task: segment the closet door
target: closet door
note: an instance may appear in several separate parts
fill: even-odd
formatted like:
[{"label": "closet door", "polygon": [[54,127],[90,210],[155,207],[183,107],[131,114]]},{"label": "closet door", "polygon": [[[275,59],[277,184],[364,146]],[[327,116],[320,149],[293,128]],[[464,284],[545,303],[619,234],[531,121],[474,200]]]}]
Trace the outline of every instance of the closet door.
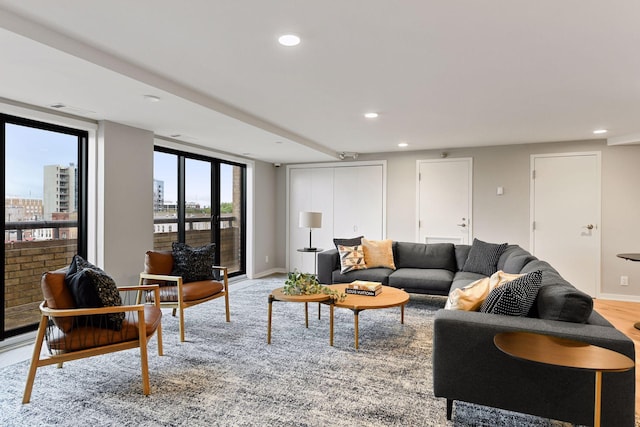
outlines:
[{"label": "closet door", "polygon": [[309,211],[322,213],[322,228],[312,230],[312,246],[326,250],[333,246],[333,192],[334,168],[312,168],[308,169],[290,169],[289,208],[289,271],[296,270],[311,273],[315,273],[315,253],[304,253],[297,250],[309,246],[309,228],[299,228],[299,213]]},{"label": "closet door", "polygon": [[334,225],[334,237],[347,238],[363,235],[369,239],[382,239],[384,235],[383,224],[383,198],[384,194],[383,169],[382,165],[370,165],[368,166],[336,167],[334,175],[334,186],[333,190],[334,198],[334,213],[333,217]]}]

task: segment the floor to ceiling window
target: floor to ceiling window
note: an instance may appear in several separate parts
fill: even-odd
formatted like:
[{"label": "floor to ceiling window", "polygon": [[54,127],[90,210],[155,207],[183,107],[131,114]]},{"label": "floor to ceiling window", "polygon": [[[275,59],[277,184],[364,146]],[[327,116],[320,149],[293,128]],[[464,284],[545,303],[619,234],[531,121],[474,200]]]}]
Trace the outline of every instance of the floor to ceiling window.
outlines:
[{"label": "floor to ceiling window", "polygon": [[170,250],[173,242],[183,242],[195,247],[211,243],[216,243],[216,264],[228,267],[230,275],[244,274],[246,267],[245,222],[245,186],[246,166],[202,156],[157,147],[154,156],[154,250]]},{"label": "floor to ceiling window", "polygon": [[2,177],[2,182],[5,218],[3,224],[4,241],[3,254],[2,310],[0,334],[0,340],[35,329],[40,318],[38,306],[43,299],[40,283],[42,272],[67,266],[75,253],[86,256],[86,156],[88,135],[86,131],[68,128],[0,114],[0,139],[5,173]]}]

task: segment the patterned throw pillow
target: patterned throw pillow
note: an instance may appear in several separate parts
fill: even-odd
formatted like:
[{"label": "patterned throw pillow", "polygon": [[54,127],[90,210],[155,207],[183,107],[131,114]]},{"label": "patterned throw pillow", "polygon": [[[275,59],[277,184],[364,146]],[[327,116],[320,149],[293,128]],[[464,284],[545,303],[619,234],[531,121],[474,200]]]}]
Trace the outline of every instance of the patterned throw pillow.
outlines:
[{"label": "patterned throw pillow", "polygon": [[497,271],[497,264],[501,255],[507,247],[507,243],[499,244],[495,244],[487,243],[478,239],[474,239],[467,259],[462,270],[466,272],[472,272],[485,275],[486,276],[490,276]]},{"label": "patterned throw pillow", "polygon": [[368,268],[382,267],[395,270],[396,268],[394,261],[392,246],[392,240],[389,239],[385,240],[370,240],[363,238],[362,243],[364,254],[365,262]]},{"label": "patterned throw pillow", "polygon": [[[115,281],[106,273],[102,270],[84,259],[78,255],[75,255],[70,265],[65,277],[65,281],[74,300],[77,308],[90,308],[116,306],[122,306],[122,300]],[[116,330],[120,330],[126,313],[115,313],[83,317],[86,321],[78,321],[80,325],[86,324],[94,326]]]},{"label": "patterned throw pillow", "polygon": [[215,260],[215,244],[213,243],[200,247],[194,248],[184,243],[173,242],[172,247],[172,252],[174,260],[172,275],[181,276],[184,283],[214,279],[213,271],[213,267]]},{"label": "patterned throw pillow", "polygon": [[497,287],[514,280],[522,276],[522,274],[509,274],[502,271],[498,271],[491,276],[475,281],[462,288],[457,288],[450,292],[449,296],[444,308],[454,310],[478,311],[490,292]]},{"label": "patterned throw pillow", "polygon": [[350,246],[339,245],[338,248],[340,258],[341,268],[341,273],[343,274],[352,271],[362,269],[366,269],[367,267],[365,263],[364,254],[362,245]]},{"label": "patterned throw pillow", "polygon": [[359,237],[349,238],[334,238],[333,241],[336,248],[338,251],[340,245],[345,246],[354,246],[361,245],[361,242],[364,236],[357,236]]},{"label": "patterned throw pillow", "polygon": [[482,305],[479,311],[488,313],[515,316],[527,316],[535,300],[542,281],[542,272],[538,270],[522,276],[491,291]]}]

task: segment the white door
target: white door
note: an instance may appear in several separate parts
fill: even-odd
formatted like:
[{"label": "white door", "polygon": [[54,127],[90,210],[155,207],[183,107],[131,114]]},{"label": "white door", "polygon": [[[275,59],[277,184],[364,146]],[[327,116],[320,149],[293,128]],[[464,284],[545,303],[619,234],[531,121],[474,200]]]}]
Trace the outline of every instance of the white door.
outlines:
[{"label": "white door", "polygon": [[600,152],[580,153],[537,155],[531,156],[531,217],[532,221],[531,244],[531,252],[539,258],[548,262],[568,281],[582,291],[595,297],[600,287]]},{"label": "white door", "polygon": [[364,166],[343,167],[335,168],[334,177],[334,236],[340,238],[349,238],[362,235],[369,239],[378,240],[384,238],[383,204],[384,194],[383,171],[382,165],[368,165]]},{"label": "white door", "polygon": [[467,158],[452,159],[418,160],[418,241],[425,243],[437,243],[448,242],[458,244],[469,244],[472,234],[472,223],[471,219],[472,205],[472,158]]},{"label": "white door", "polygon": [[333,168],[317,168],[313,169],[290,169],[289,210],[289,271],[296,269],[302,272],[315,272],[316,266],[316,253],[300,252],[299,249],[309,246],[309,228],[299,228],[299,213],[305,211],[322,212],[322,228],[312,230],[312,246],[328,250],[333,244]]}]

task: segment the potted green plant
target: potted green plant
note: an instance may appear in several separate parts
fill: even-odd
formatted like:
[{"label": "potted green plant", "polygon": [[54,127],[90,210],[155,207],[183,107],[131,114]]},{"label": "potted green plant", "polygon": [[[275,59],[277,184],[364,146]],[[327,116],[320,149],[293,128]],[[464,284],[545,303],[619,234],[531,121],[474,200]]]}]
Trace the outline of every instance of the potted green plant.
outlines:
[{"label": "potted green plant", "polygon": [[283,288],[283,293],[287,295],[311,295],[323,293],[324,294],[329,295],[335,300],[342,301],[346,298],[346,294],[329,288],[329,287],[322,285],[318,282],[316,275],[309,273],[302,273],[296,270],[289,272]]}]

